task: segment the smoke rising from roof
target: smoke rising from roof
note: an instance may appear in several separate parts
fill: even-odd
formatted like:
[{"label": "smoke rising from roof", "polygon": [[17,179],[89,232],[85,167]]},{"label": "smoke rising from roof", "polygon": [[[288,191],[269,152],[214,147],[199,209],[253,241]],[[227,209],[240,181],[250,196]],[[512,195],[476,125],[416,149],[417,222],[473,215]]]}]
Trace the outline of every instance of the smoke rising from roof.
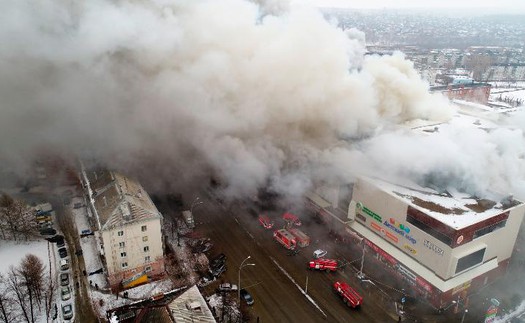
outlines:
[{"label": "smoke rising from roof", "polygon": [[[226,193],[251,195],[259,187],[271,184],[275,190],[298,194],[317,180],[350,181],[357,173],[397,172],[411,175],[418,166],[425,172],[448,168],[468,179],[469,162],[453,164],[438,148],[450,153],[463,148],[467,137],[449,147],[446,142],[421,142],[405,134],[390,131],[397,125],[416,119],[443,121],[451,117],[452,109],[442,97],[428,94],[427,86],[401,54],[381,57],[365,57],[364,35],[357,30],[343,31],[326,21],[315,9],[292,5],[279,7],[276,2],[266,2],[263,11],[256,3],[238,0],[190,1],[111,1],[97,0],[79,3],[62,0],[44,0],[36,3],[29,1],[1,1],[0,22],[0,39],[4,45],[0,51],[0,112],[0,159],[12,166],[31,159],[33,152],[48,149],[95,159],[107,166],[164,181],[187,183],[200,176],[212,173],[229,185]],[[423,150],[429,144],[435,144],[433,151]]]}]

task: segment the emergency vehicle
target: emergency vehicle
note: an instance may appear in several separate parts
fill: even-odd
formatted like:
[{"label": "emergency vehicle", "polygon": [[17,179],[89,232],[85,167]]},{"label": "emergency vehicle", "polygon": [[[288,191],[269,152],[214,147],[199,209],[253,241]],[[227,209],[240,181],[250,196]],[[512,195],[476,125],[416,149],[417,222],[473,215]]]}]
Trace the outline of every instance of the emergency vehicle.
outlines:
[{"label": "emergency vehicle", "polygon": [[297,244],[301,247],[307,247],[310,243],[310,237],[303,232],[296,228],[291,228],[287,230],[296,237]]},{"label": "emergency vehicle", "polygon": [[344,303],[349,306],[354,308],[358,308],[362,303],[362,297],[351,287],[347,284],[348,283],[336,281],[333,285],[334,291],[342,298]]},{"label": "emergency vehicle", "polygon": [[276,241],[283,245],[286,249],[293,250],[295,249],[297,244],[296,239],[290,232],[285,229],[274,230],[273,236]]},{"label": "emergency vehicle", "polygon": [[285,221],[292,224],[296,226],[301,226],[302,223],[301,222],[297,216],[293,214],[286,212],[288,213],[284,213],[282,217]]},{"label": "emergency vehicle", "polygon": [[316,259],[314,260],[313,260],[308,263],[308,267],[311,271],[313,269],[322,270],[326,270],[327,272],[331,271],[335,271],[338,269],[339,265],[337,260],[331,259]]}]

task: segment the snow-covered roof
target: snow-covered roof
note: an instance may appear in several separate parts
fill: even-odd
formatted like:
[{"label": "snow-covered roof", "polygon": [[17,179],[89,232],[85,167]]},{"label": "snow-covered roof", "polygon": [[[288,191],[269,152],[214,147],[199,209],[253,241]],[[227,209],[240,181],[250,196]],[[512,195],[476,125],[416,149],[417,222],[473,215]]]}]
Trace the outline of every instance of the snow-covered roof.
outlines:
[{"label": "snow-covered roof", "polygon": [[176,322],[190,322],[215,323],[216,321],[212,313],[208,307],[205,300],[196,285],[194,285],[170,303],[168,307],[172,315]]},{"label": "snow-covered roof", "polygon": [[124,176],[118,173],[104,170],[86,172],[93,193],[94,205],[98,214],[101,230],[105,230],[131,223],[138,222],[154,218],[161,218],[162,216],[153,203],[146,192],[138,182],[130,178]]},{"label": "snow-covered roof", "polygon": [[486,199],[480,199],[461,192],[439,192],[431,188],[421,186],[415,183],[406,182],[401,185],[374,178],[363,178],[367,181],[373,184],[380,189],[394,197],[402,200],[411,206],[452,228],[458,230],[493,217],[523,204],[524,203],[508,197],[500,201],[494,201]]}]

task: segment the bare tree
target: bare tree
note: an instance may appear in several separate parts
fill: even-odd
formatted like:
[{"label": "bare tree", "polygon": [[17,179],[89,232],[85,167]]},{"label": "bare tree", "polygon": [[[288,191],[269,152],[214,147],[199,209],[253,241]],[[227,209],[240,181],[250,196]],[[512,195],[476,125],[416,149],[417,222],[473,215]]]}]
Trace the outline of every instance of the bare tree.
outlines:
[{"label": "bare tree", "polygon": [[0,232],[2,235],[3,239],[10,238],[16,241],[22,238],[28,240],[30,236],[36,233],[37,229],[37,223],[32,210],[22,201],[14,199],[8,195],[4,194],[0,197]]},{"label": "bare tree", "polygon": [[32,303],[32,298],[38,302],[39,308],[42,302],[42,294],[44,290],[44,285],[45,267],[42,261],[36,256],[32,254],[27,254],[22,260],[18,271],[20,275],[22,283],[26,286],[30,300],[31,305]]},{"label": "bare tree", "polygon": [[34,322],[30,318],[27,310],[27,306],[28,296],[24,288],[22,283],[21,283],[18,271],[14,266],[10,266],[8,277],[8,281],[9,289],[14,293],[15,299],[22,311],[22,313],[27,322]]},{"label": "bare tree", "polygon": [[13,321],[13,316],[14,314],[12,310],[13,300],[9,291],[6,279],[3,275],[0,274],[0,320],[3,322],[8,323]]}]

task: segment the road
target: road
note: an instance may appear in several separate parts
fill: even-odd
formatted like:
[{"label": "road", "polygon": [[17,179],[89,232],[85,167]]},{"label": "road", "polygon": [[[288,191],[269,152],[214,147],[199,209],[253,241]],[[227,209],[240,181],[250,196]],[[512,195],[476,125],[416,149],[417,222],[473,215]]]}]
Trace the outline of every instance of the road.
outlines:
[{"label": "road", "polygon": [[[193,210],[197,225],[196,233],[211,238],[214,245],[212,256],[224,252],[227,256],[228,271],[220,277],[220,281],[238,284],[238,266],[248,255],[252,257],[245,263],[253,263],[257,265],[243,267],[241,274],[241,288],[246,287],[255,299],[255,304],[247,310],[250,316],[262,322],[393,322],[393,318],[389,316],[375,303],[374,299],[366,297],[367,293],[357,283],[350,267],[345,272],[329,273],[306,270],[306,265],[316,246],[305,247],[297,256],[288,256],[286,249],[273,241],[272,234],[273,230],[266,230],[259,225],[256,215],[251,215],[242,205],[228,209],[212,199],[201,198],[205,203]],[[362,307],[358,310],[347,307],[343,302],[331,289],[331,284],[337,280],[346,280],[365,298]],[[336,257],[351,257],[345,251],[332,249],[331,254],[338,253]],[[308,294],[315,304],[309,301],[300,290],[305,288],[308,276]],[[217,284],[213,284],[207,287],[206,291],[212,293]],[[276,219],[276,227],[282,224],[282,220]],[[303,230],[309,230],[308,225]],[[294,279],[294,283],[287,275]]]}]

